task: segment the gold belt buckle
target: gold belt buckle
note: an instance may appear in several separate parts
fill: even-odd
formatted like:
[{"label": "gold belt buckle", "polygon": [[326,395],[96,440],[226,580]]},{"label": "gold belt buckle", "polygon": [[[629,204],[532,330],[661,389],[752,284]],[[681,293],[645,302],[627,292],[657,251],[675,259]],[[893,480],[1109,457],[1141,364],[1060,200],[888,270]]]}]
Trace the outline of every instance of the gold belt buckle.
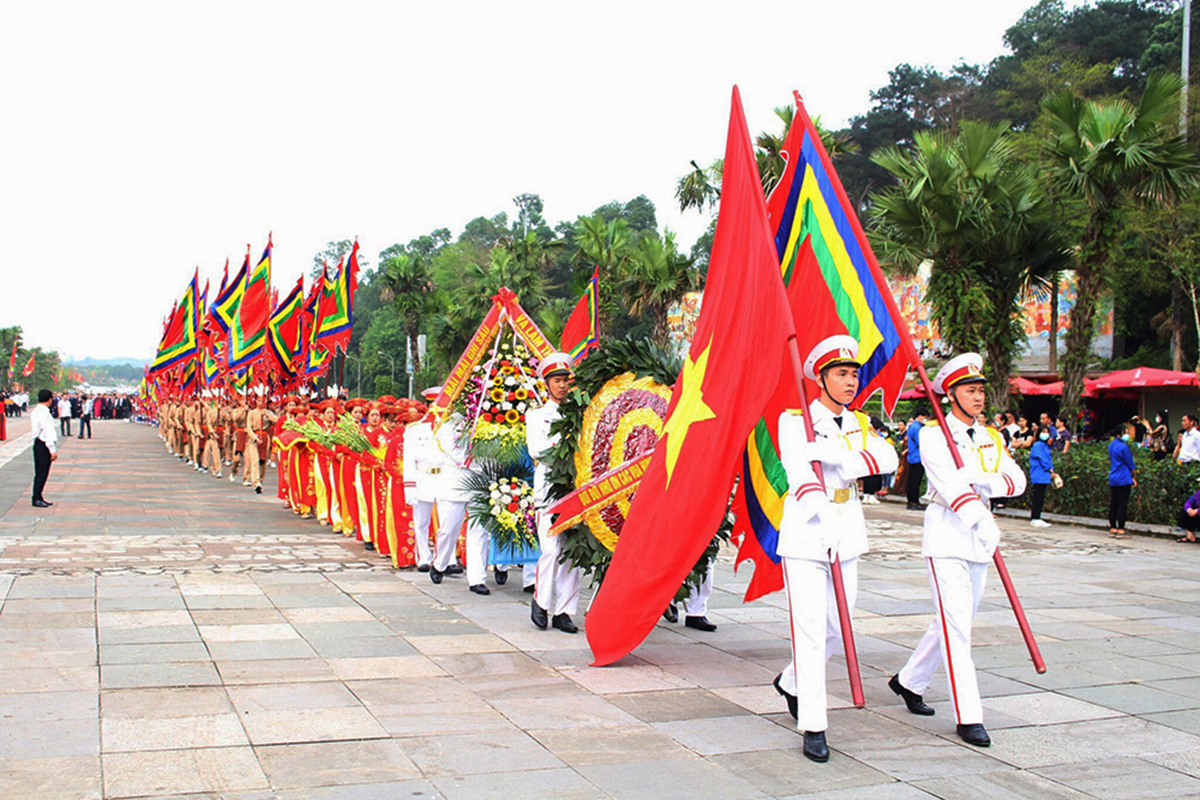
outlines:
[{"label": "gold belt buckle", "polygon": [[833,502],[839,504],[847,502],[851,499],[850,488],[838,488],[834,490]]},{"label": "gold belt buckle", "polygon": [[435,475],[440,474],[441,470],[440,468],[432,468],[428,470],[428,474],[433,475]]}]

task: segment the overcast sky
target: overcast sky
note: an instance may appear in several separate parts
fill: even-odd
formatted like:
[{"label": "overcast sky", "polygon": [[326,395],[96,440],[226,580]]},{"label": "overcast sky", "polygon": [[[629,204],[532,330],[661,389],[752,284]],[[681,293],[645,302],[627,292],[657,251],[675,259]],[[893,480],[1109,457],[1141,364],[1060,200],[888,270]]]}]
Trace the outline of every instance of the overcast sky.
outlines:
[{"label": "overcast sky", "polygon": [[809,111],[834,128],[869,108],[869,92],[887,82],[887,71],[902,62],[946,67],[989,60],[1003,51],[1002,34],[1034,0],[869,0],[720,3],[611,0],[605,3],[241,2],[225,3],[5,3],[0,14],[0,85],[0,230],[6,262],[0,268],[0,327],[19,323],[26,343],[73,356],[152,358],[164,316],[196,267],[216,284],[227,256],[236,270],[249,242],[256,258],[274,230],[274,284],[286,292],[328,240],[357,237],[373,265],[380,250],[444,225],[456,234],[472,217],[512,211],[511,198],[524,191],[541,194],[550,224],[584,214],[607,202],[647,194],[657,206],[658,216],[688,247],[707,223],[698,213],[678,214],[673,186],[693,158],[704,164],[723,152],[731,85],[739,83],[752,133],[779,126],[770,109],[789,103],[793,87],[804,95]]}]

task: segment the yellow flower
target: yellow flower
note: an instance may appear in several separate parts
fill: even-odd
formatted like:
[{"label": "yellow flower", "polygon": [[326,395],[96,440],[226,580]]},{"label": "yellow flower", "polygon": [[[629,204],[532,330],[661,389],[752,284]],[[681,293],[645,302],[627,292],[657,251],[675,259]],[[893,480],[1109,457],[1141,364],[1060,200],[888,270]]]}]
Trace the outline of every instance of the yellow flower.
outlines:
[{"label": "yellow flower", "polygon": [[528,391],[524,388],[518,388],[515,392],[515,396],[518,401],[525,400],[529,397]]},{"label": "yellow flower", "polygon": [[520,417],[519,413],[514,409],[509,409],[505,414],[505,421],[510,424],[514,424],[519,421]]},{"label": "yellow flower", "polygon": [[505,393],[502,388],[494,388],[490,393],[490,397],[493,402],[500,402],[504,400]]}]

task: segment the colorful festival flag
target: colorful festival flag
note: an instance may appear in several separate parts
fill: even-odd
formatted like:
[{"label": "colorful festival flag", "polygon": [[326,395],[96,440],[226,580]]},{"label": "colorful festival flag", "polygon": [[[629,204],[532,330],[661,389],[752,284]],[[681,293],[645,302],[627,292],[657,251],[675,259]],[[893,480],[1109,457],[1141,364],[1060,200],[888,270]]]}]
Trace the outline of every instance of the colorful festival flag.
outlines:
[{"label": "colorful festival flag", "polygon": [[560,349],[571,356],[573,364],[577,364],[593,349],[598,346],[598,265],[597,265],[585,291],[565,324],[562,335]]},{"label": "colorful festival flag", "polygon": [[267,334],[268,350],[277,374],[287,382],[294,380],[297,374],[296,362],[302,348],[302,307],[305,299],[303,291],[303,276],[301,276],[291,293],[279,304],[267,322]]},{"label": "colorful festival flag", "polygon": [[[247,316],[242,313],[248,290],[252,283],[252,274],[250,270],[250,254],[248,249],[241,269],[227,288],[224,296],[215,305],[218,321],[226,336],[226,368],[230,370],[241,368],[256,359],[262,352],[265,342],[265,316],[258,331],[246,326]],[[262,282],[263,275],[256,266],[254,274],[255,295],[261,295],[261,304],[265,305],[267,294]],[[266,259],[266,276],[269,281],[269,254]]]},{"label": "colorful festival flag", "polygon": [[[917,356],[871,248],[816,129],[797,92],[795,115],[782,149],[786,170],[766,202],[778,258],[794,317],[799,351],[802,358],[820,341],[834,334],[849,334],[859,342],[860,390],[851,406],[858,407],[875,392],[882,392],[883,407],[889,415],[894,409],[910,364],[916,363]],[[790,370],[779,378],[775,394],[751,434],[742,459],[741,474],[734,500],[734,539],[739,541],[738,564],[749,559],[755,568],[744,598],[746,602],[783,588],[782,565],[776,550],[788,482],[778,451],[778,418],[785,409],[799,406],[799,394]],[[819,386],[809,381],[808,396],[819,397]]]},{"label": "colorful festival flag", "polygon": [[36,352],[31,353],[30,357],[22,372],[23,377],[29,377],[35,372],[35,364]]},{"label": "colorful festival flag", "polygon": [[314,341],[325,349],[334,352],[339,348],[345,353],[351,336],[353,324],[353,300],[357,285],[357,277],[359,269],[357,254],[359,247],[356,239],[345,267],[340,263],[334,279],[328,283],[323,291],[319,304]]},{"label": "colorful festival flag", "polygon": [[786,301],[755,158],[737,87],[733,89],[722,190],[705,300],[683,370],[674,387],[662,435],[632,503],[609,566],[587,619],[587,636],[597,665],[610,664],[626,655],[643,640],[714,536],[725,514],[729,493],[748,437],[775,388],[785,357],[787,340],[795,333]]},{"label": "colorful festival flag", "polygon": [[8,376],[11,380],[14,374],[17,357],[19,337],[15,337],[13,344],[8,367]]},{"label": "colorful festival flag", "polygon": [[303,307],[301,316],[302,328],[302,349],[301,360],[303,374],[306,379],[314,380],[328,370],[331,363],[329,352],[316,343],[316,326],[321,298],[328,282],[327,266],[323,264],[322,276],[313,283]]},{"label": "colorful festival flag", "polygon": [[155,358],[149,368],[152,375],[170,368],[193,356],[198,349],[199,312],[198,269],[180,301],[176,305],[164,332]]}]

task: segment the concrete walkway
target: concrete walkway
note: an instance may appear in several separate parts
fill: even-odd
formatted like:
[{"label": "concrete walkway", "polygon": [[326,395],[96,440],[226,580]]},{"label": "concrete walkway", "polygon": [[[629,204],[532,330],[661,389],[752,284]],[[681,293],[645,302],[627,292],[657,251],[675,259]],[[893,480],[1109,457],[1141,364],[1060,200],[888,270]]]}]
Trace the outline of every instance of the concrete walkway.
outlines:
[{"label": "concrete walkway", "polygon": [[890,505],[868,507],[873,553],[862,563],[856,630],[868,708],[851,709],[842,658],[830,663],[830,763],[814,765],[800,755],[800,740],[770,682],[789,657],[787,609],[781,594],[742,605],[748,574],[734,575],[729,553],[718,565],[712,635],[662,623],[633,655],[611,668],[591,669],[585,638],[532,628],[518,575],[487,598],[470,594],[462,577],[434,586],[425,574],[392,571],[375,555],[283,509],[270,489],[262,497],[201,475],[168,458],[153,429],[121,422],[95,422],[95,439],[66,444],[46,490],[55,507],[37,515],[28,505],[29,454],[0,467],[0,487],[26,481],[12,500],[0,499],[0,797],[238,797],[242,798],[533,797],[1131,797],[1200,795],[1200,548],[1152,539],[1111,540],[1103,532],[1058,526],[1041,531],[1005,519],[1005,553],[1050,668],[1035,674],[997,581],[993,580],[977,619],[974,650],[993,747],[981,751],[958,742],[941,677],[927,694],[938,716],[914,718],[885,687],[930,619],[928,584],[919,554],[920,516]]}]

